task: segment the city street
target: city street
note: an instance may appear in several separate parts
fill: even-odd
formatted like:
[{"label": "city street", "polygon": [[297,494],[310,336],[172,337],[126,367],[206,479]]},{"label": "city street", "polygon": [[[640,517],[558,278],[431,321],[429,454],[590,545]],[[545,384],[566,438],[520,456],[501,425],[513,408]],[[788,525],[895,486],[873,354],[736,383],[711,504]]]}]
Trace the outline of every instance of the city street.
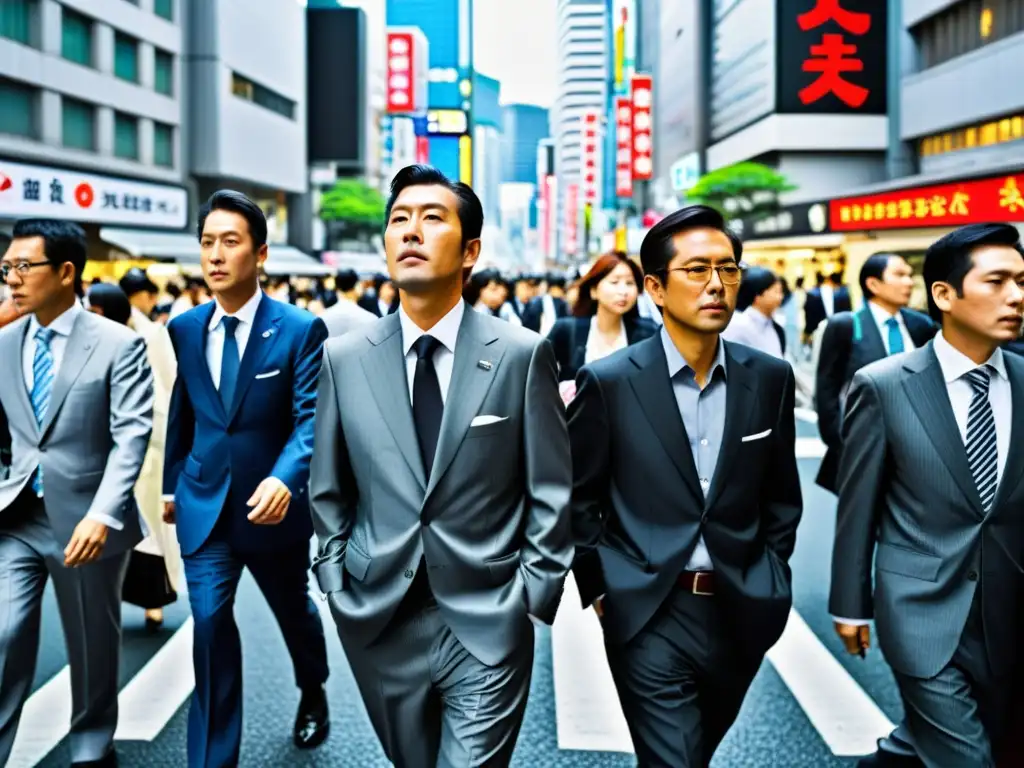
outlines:
[{"label": "city street", "polygon": [[[808,413],[800,412],[798,448],[806,508],[793,561],[795,610],[782,641],[773,649],[751,689],[739,720],[725,741],[714,763],[718,768],[819,767],[854,765],[856,756],[874,751],[874,739],[885,734],[900,716],[900,703],[889,672],[876,650],[863,660],[841,654],[826,609],[830,555],[834,520],[834,499],[813,484],[822,447]],[[579,610],[574,585],[570,583],[556,627],[538,631],[536,663],[530,702],[513,765],[522,766],[629,766],[635,763],[603,655],[596,617]],[[332,669],[329,687],[333,731],[325,746],[307,755],[291,747],[292,720],[298,700],[285,647],[271,615],[251,579],[246,576],[236,606],[245,654],[245,728],[241,764],[247,766],[342,766],[358,768],[387,765],[371,729],[327,612],[329,653]],[[176,766],[184,762],[187,698],[191,688],[191,626],[183,598],[168,611],[166,628],[156,636],[144,633],[142,611],[125,608],[125,634],[118,747],[123,767]],[[34,693],[26,709],[10,767],[67,765],[65,742],[70,702],[62,635],[52,594],[47,595],[43,619],[45,638],[38,665]]]}]

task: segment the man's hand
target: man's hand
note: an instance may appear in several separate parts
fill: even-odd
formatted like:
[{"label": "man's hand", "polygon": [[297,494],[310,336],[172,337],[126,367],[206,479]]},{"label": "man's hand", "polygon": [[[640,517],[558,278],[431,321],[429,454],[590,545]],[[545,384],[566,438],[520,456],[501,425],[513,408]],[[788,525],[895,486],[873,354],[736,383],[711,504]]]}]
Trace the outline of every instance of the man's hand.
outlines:
[{"label": "man's hand", "polygon": [[163,508],[162,519],[164,523],[170,525],[175,524],[176,520],[176,510],[174,501],[165,501],[163,504]]},{"label": "man's hand", "polygon": [[80,521],[75,528],[70,541],[64,551],[65,559],[64,563],[66,567],[76,567],[87,564],[96,560],[100,557],[108,535],[108,527],[102,523],[87,518]]},{"label": "man's hand", "polygon": [[864,654],[870,647],[870,626],[866,624],[862,625],[852,625],[839,622],[834,622],[835,629],[840,638],[843,642],[847,652],[853,655],[860,655],[863,659]]},{"label": "man's hand", "polygon": [[248,519],[255,524],[272,525],[280,523],[284,518],[289,508],[291,497],[291,492],[283,482],[274,477],[269,477],[262,481],[247,503],[247,505],[255,508],[248,514]]},{"label": "man's hand", "polygon": [[604,614],[603,605],[603,597],[602,597],[595,600],[592,604],[592,606],[596,614],[600,618],[602,618]]}]

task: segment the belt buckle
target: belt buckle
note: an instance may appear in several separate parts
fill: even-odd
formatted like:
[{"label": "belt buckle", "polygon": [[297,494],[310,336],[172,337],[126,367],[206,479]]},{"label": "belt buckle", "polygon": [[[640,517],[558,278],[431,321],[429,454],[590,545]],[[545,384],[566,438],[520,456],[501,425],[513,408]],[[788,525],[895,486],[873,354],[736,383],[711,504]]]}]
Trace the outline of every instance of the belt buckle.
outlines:
[{"label": "belt buckle", "polygon": [[714,591],[704,591],[700,589],[701,578],[706,577],[710,578],[710,573],[701,571],[694,574],[692,589],[692,594],[702,596],[714,596]]}]

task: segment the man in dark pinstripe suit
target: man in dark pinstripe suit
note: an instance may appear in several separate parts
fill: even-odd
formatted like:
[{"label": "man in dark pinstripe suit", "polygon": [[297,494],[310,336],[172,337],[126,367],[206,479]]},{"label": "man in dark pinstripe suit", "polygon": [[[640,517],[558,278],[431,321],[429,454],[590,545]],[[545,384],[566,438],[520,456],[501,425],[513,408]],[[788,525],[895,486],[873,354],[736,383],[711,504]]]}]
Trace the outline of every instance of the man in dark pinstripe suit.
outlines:
[{"label": "man in dark pinstripe suit", "polygon": [[[932,342],[903,356],[890,357],[862,369],[853,379],[844,426],[830,605],[838,633],[851,653],[862,654],[869,646],[868,620],[875,618],[880,645],[892,667],[904,704],[906,726],[921,761],[930,768],[992,768],[994,752],[1006,736],[1013,686],[1006,684],[1023,641],[1019,618],[1024,601],[1024,358],[1001,351],[1000,345],[1018,337],[1024,305],[1024,256],[1016,229],[1006,225],[970,225],[941,238],[927,251],[924,270],[931,315],[943,328]],[[873,764],[887,764],[879,752]],[[876,576],[872,591],[872,554]]]}]

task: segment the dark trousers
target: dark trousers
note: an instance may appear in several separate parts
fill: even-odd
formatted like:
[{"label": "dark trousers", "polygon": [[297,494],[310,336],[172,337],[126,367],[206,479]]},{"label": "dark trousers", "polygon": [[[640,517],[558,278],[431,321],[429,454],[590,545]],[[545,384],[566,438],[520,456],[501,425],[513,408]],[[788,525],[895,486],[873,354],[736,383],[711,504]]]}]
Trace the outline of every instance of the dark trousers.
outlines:
[{"label": "dark trousers", "polygon": [[708,766],[715,751],[736,718],[746,693],[760,665],[760,660],[743,656],[725,627],[716,598],[675,590],[666,600],[645,627],[625,645],[606,644],[609,664],[641,768],[689,768]]},{"label": "dark trousers", "polygon": [[929,768],[992,768],[995,764],[993,750],[1006,736],[1011,713],[1011,699],[1017,692],[1006,676],[993,675],[985,642],[980,589],[976,595],[958,647],[951,661],[934,678],[920,679],[894,672],[904,705],[906,722],[919,758]]},{"label": "dark trousers", "polygon": [[304,690],[322,685],[328,677],[327,655],[322,621],[308,591],[309,546],[306,541],[283,550],[254,554],[237,552],[216,532],[195,554],[182,558],[194,624],[194,651],[195,685],[188,718],[187,754],[189,768],[225,768],[238,765],[242,730],[242,663],[240,637],[233,613],[235,597],[243,568],[248,568],[267,601],[280,627],[293,662],[297,686]]}]

